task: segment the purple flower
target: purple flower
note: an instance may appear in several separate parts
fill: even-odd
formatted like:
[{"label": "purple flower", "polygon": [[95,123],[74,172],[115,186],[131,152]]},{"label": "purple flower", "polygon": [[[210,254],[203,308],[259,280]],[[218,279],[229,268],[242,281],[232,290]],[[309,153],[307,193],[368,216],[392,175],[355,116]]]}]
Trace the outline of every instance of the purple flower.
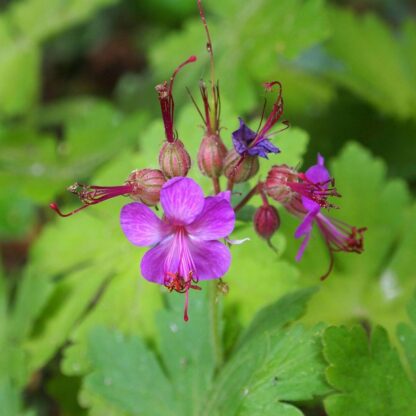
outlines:
[{"label": "purple flower", "polygon": [[[339,251],[360,253],[363,252],[363,234],[366,228],[356,228],[333,218],[330,218],[321,213],[322,201],[318,201],[307,193],[303,192],[299,192],[293,196],[291,200],[284,205],[287,210],[293,214],[303,219],[301,223],[295,232],[295,238],[304,238],[296,256],[296,260],[300,261],[309,242],[314,224],[316,224],[322,235],[329,250],[330,256],[330,265],[328,271],[321,278],[322,280],[326,278],[332,270],[333,264],[333,253]],[[304,175],[304,181],[309,184],[314,185],[319,184],[324,195],[329,183],[333,182],[324,164],[324,159],[319,153],[317,164],[307,170]]]},{"label": "purple flower", "polygon": [[267,159],[267,153],[278,153],[281,151],[275,146],[274,146],[266,136],[259,138],[257,133],[250,129],[244,122],[241,118],[239,118],[240,126],[237,130],[232,133],[232,138],[234,146],[237,152],[241,155],[259,156]]},{"label": "purple flower", "polygon": [[229,248],[218,240],[226,237],[234,230],[235,214],[230,203],[230,192],[226,192],[210,197],[204,197],[202,189],[193,179],[181,177],[175,177],[165,183],[161,190],[160,201],[165,214],[161,220],[146,205],[139,203],[133,203],[126,205],[122,208],[120,219],[122,229],[129,241],[137,246],[153,246],[144,256],[141,262],[141,273],[147,280],[166,286],[170,291],[174,290],[186,294],[184,320],[188,321],[188,295],[189,289],[201,289],[195,284],[199,281],[219,278],[225,274],[229,268],[231,260]]},{"label": "purple flower", "polygon": [[[258,132],[255,132],[248,127],[240,117],[239,119],[241,127],[232,133],[232,138],[235,149],[241,156],[249,155],[262,157],[267,159],[267,153],[279,153],[281,149],[279,149],[271,143],[269,139],[272,133],[269,133],[270,129],[277,123],[283,114],[283,108],[282,86],[279,81],[265,83],[266,92],[271,92],[276,84],[279,88],[278,95],[271,112],[264,124],[259,130]],[[286,120],[282,123],[286,125],[285,129],[289,126]],[[264,107],[263,111],[262,120],[264,113]]]}]

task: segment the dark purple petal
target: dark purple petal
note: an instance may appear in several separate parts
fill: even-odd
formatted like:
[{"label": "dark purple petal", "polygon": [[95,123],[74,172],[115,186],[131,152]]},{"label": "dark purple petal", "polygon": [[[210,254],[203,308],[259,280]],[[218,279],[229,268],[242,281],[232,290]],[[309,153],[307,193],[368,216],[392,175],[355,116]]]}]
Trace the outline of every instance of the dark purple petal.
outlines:
[{"label": "dark purple petal", "polygon": [[176,225],[186,225],[192,223],[201,212],[204,206],[204,197],[203,192],[199,185],[193,180],[189,178],[179,177],[175,177],[165,183],[161,190],[160,202],[164,210],[165,215],[169,223]]},{"label": "dark purple petal", "polygon": [[235,149],[239,154],[243,154],[247,150],[248,146],[255,138],[257,134],[247,126],[241,118],[239,118],[240,126],[237,130],[232,133],[232,137],[233,143]]},{"label": "dark purple petal", "polygon": [[259,140],[253,147],[249,147],[247,153],[251,156],[257,156],[262,157],[268,159],[267,154],[270,153],[280,153],[280,149],[275,146],[271,143],[269,139],[265,138]]},{"label": "dark purple petal", "polygon": [[[172,253],[174,236],[170,236],[164,240],[153,248],[146,252],[141,261],[141,273],[146,280],[163,285],[165,280],[166,262],[170,259],[172,267],[178,268],[179,259],[179,255],[174,255],[177,253]],[[176,261],[176,265],[172,264]]]},{"label": "dark purple petal", "polygon": [[235,220],[235,214],[230,202],[225,199],[223,195],[220,195],[212,197],[207,197],[205,200],[205,204],[203,210],[199,216],[193,223],[186,227],[188,233],[202,240],[215,240],[230,235],[234,228]]},{"label": "dark purple petal", "polygon": [[122,209],[120,215],[120,221],[121,227],[128,240],[132,243],[139,246],[146,246],[156,244],[166,236],[171,231],[171,227],[159,219],[152,210],[142,203],[135,202],[125,205]]},{"label": "dark purple petal", "polygon": [[218,241],[204,241],[192,240],[190,244],[190,250],[196,270],[196,278],[200,280],[206,280],[220,278],[228,271],[231,263],[231,254],[229,249],[223,244]]}]

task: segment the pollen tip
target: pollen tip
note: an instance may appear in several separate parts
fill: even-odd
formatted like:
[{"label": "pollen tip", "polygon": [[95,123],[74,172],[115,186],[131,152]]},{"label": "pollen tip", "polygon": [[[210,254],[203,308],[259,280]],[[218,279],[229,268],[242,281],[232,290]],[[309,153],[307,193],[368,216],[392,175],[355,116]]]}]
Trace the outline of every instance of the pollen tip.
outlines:
[{"label": "pollen tip", "polygon": [[62,213],[59,209],[56,203],[50,203],[49,206],[52,210],[56,212],[59,216],[64,217],[66,216],[63,214]]}]

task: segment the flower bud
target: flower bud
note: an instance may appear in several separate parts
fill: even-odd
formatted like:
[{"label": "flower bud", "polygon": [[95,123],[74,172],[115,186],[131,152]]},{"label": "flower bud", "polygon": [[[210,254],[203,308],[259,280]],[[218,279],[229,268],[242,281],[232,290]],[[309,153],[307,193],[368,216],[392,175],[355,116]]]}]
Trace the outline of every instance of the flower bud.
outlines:
[{"label": "flower bud", "polygon": [[223,169],[223,162],[225,157],[227,153],[227,149],[219,136],[215,134],[208,134],[203,137],[199,150],[197,158],[198,160],[198,166],[203,175],[207,176],[211,178],[216,178],[220,177]]},{"label": "flower bud", "polygon": [[160,151],[159,158],[159,162],[160,168],[165,176],[169,179],[173,177],[181,176],[185,177],[187,174],[191,166],[191,159],[189,154],[186,150],[183,143],[178,139],[177,139],[172,142],[166,141],[163,145]]},{"label": "flower bud", "polygon": [[259,164],[257,156],[241,156],[235,149],[231,149],[227,154],[224,160],[224,173],[227,178],[235,183],[239,183],[244,182],[256,175],[259,169]]},{"label": "flower bud", "polygon": [[264,189],[268,196],[277,201],[283,204],[288,203],[293,197],[295,193],[288,184],[290,182],[298,182],[297,173],[291,168],[286,165],[281,165],[279,166],[273,166],[270,170],[268,174],[267,178],[265,182]]},{"label": "flower bud", "polygon": [[269,241],[270,239],[280,226],[280,218],[277,210],[274,206],[270,205],[263,205],[257,209],[254,215],[254,219],[253,219],[255,230],[259,236]]},{"label": "flower bud", "polygon": [[129,195],[133,200],[142,202],[149,206],[154,206],[158,204],[160,199],[160,192],[163,185],[166,181],[162,171],[155,169],[143,169],[139,170],[134,170],[129,176],[126,182],[132,186],[132,190]]}]

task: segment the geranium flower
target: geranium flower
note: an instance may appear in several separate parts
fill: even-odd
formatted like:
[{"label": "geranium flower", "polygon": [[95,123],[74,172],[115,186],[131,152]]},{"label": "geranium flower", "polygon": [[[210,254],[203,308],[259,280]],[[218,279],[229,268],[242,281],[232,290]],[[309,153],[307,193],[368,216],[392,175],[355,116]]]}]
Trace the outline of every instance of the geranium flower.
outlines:
[{"label": "geranium flower", "polygon": [[181,293],[185,293],[186,298],[185,302],[184,319],[188,320],[189,289],[201,289],[195,284],[201,280],[207,280],[220,278],[228,271],[231,261],[231,254],[229,248],[218,240],[227,237],[233,231],[235,222],[235,214],[230,203],[230,192],[225,192],[215,196],[205,197],[201,188],[193,179],[182,177],[176,177],[164,183],[160,195],[160,202],[165,214],[161,220],[152,210],[142,203],[131,203],[124,206],[121,212],[121,228],[130,242],[139,246],[153,246],[143,257],[141,263],[141,273],[145,279]]},{"label": "geranium flower", "polygon": [[[259,156],[267,159],[267,153],[279,153],[281,149],[279,149],[271,143],[269,139],[273,133],[269,133],[270,129],[277,123],[283,114],[283,107],[282,86],[279,81],[265,83],[266,92],[271,92],[274,86],[277,85],[279,89],[278,95],[271,112],[269,116],[262,127],[256,132],[249,128],[241,118],[239,118],[240,126],[237,130],[232,133],[232,138],[235,150],[242,156]],[[286,120],[282,122],[284,123],[287,129],[288,123]],[[264,113],[264,107],[263,111],[262,120]]]},{"label": "geranium flower", "polygon": [[[354,227],[336,219],[327,217],[321,212],[322,200],[317,200],[315,197],[309,196],[307,192],[300,192],[293,195],[291,199],[283,205],[288,211],[302,219],[301,223],[295,232],[295,238],[304,238],[296,256],[296,260],[300,261],[309,242],[314,224],[316,224],[322,235],[328,248],[330,256],[330,263],[328,271],[321,278],[323,281],[332,271],[334,259],[332,254],[339,251],[361,253],[363,252],[363,234],[366,230],[366,227],[360,228]],[[308,186],[321,188],[322,195],[326,195],[326,190],[329,184],[333,182],[328,171],[324,165],[324,158],[318,153],[318,160],[316,165],[314,165],[305,172],[304,179]],[[323,206],[330,206],[328,203]]]}]

